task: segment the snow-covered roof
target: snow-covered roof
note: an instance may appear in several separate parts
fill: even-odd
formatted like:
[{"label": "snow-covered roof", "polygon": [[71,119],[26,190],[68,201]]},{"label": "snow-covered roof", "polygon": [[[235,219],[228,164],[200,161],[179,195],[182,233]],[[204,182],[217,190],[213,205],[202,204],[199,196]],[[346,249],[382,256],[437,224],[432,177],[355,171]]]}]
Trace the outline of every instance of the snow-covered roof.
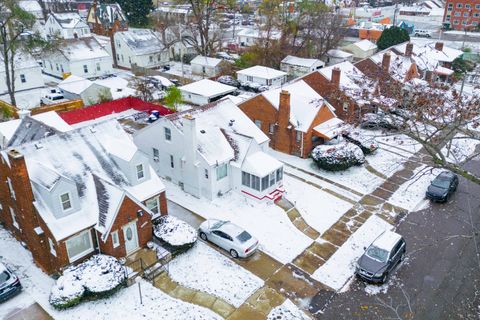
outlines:
[{"label": "snow-covered roof", "polygon": [[352,54],[338,49],[330,49],[329,51],[328,49],[327,55],[331,57],[338,58],[348,58],[353,56]]},{"label": "snow-covered roof", "polygon": [[388,230],[387,230],[379,236],[372,244],[373,245],[379,248],[387,250],[391,250],[396,243],[401,239],[400,235],[392,231]]},{"label": "snow-covered roof", "polygon": [[[24,52],[19,52],[15,55],[14,62],[15,70],[31,68],[41,68],[37,61],[35,59],[31,54]],[[4,67],[4,60],[2,55],[0,55],[0,72],[4,72],[5,68]],[[6,81],[3,79],[2,77],[2,81]]]},{"label": "snow-covered roof", "polygon": [[281,38],[281,32],[276,30],[271,31],[267,35],[267,31],[260,31],[259,28],[244,28],[237,32],[237,37],[243,37],[260,38],[264,38],[268,36],[269,38],[273,40],[277,40]]},{"label": "snow-covered roof", "polygon": [[261,151],[255,153],[246,157],[242,166],[242,171],[244,171],[259,177],[264,177],[274,171],[282,167],[283,165],[281,162],[269,155]]},{"label": "snow-covered roof", "polygon": [[175,86],[173,85],[175,84],[168,79],[162,76],[155,75],[157,76],[151,76],[151,78],[153,78],[160,82],[162,86],[167,87]]},{"label": "snow-covered roof", "polygon": [[24,10],[28,12],[42,12],[42,9],[37,0],[22,0],[18,2],[18,5]]},{"label": "snow-covered roof", "polygon": [[71,29],[81,27],[79,28],[84,28],[88,27],[86,23],[83,20],[78,13],[74,12],[67,12],[65,13],[50,13],[51,16],[60,24],[62,28],[67,29]]},{"label": "snow-covered roof", "polygon": [[136,95],[136,90],[129,87],[129,81],[123,78],[114,76],[103,79],[98,79],[93,82],[99,85],[109,88],[111,92],[113,100],[115,100],[127,97]]},{"label": "snow-covered roof", "polygon": [[319,63],[323,65],[324,65],[324,63],[318,59],[314,59],[304,58],[288,55],[281,62],[281,63],[286,64],[304,67],[308,67],[308,68],[312,67],[316,64]]},{"label": "snow-covered roof", "polygon": [[[388,71],[391,76],[396,80],[402,82],[406,81],[406,74],[410,71],[412,67],[417,67],[416,58],[397,54],[392,50],[389,49],[378,53],[370,57],[370,58],[377,66],[381,67],[382,65],[383,57],[386,53],[390,54],[390,63]],[[421,64],[420,67],[425,67],[425,65]],[[415,66],[411,65],[415,64]]]},{"label": "snow-covered roof", "polygon": [[198,55],[192,60],[191,60],[190,64],[197,64],[203,66],[215,67],[221,63],[224,60],[220,59]]},{"label": "snow-covered roof", "polygon": [[93,82],[89,80],[79,76],[74,75],[70,75],[69,77],[62,81],[58,84],[58,87],[64,91],[71,93],[77,94],[81,94],[83,92],[93,84]]},{"label": "snow-covered roof", "polygon": [[437,66],[434,71],[437,74],[442,75],[446,75],[448,76],[453,74],[454,72],[454,71],[448,68],[443,67],[441,66]]},{"label": "snow-covered roof", "polygon": [[258,65],[249,68],[238,71],[237,70],[237,74],[240,74],[244,75],[249,76],[266,79],[275,79],[281,77],[283,77],[287,75],[285,72],[271,68],[263,66]]},{"label": "snow-covered roof", "polygon": [[236,90],[237,88],[232,86],[226,85],[219,82],[214,81],[207,79],[204,79],[179,87],[180,90],[186,92],[194,94],[212,98],[218,96],[230,93]]},{"label": "snow-covered roof", "polygon": [[331,139],[339,135],[344,130],[348,127],[347,126],[340,118],[334,117],[320,124],[313,128],[313,130],[330,139]]},{"label": "snow-covered roof", "polygon": [[84,38],[63,40],[60,50],[67,60],[72,61],[76,61],[89,60],[99,58],[109,57],[110,56],[107,52],[94,37],[86,37]]},{"label": "snow-covered roof", "polygon": [[[446,62],[450,63],[458,57],[460,57],[463,53],[462,51],[443,45],[442,51],[435,49],[436,42],[432,42],[421,45],[414,42],[412,42],[413,45],[412,56],[415,60],[419,66],[424,65],[428,67],[428,70],[432,70],[441,62]],[[394,50],[401,54],[405,53],[408,42],[403,43],[393,47]]]},{"label": "snow-covered roof", "polygon": [[373,43],[367,39],[363,39],[365,40],[362,40],[353,44],[355,46],[356,46],[363,51],[365,51],[376,50],[377,48],[376,44]]},{"label": "snow-covered roof", "polygon": [[[37,181],[50,182],[55,180],[55,173],[71,181],[76,187],[80,201],[80,210],[63,217],[56,216],[43,197],[36,184],[32,183],[35,199],[34,205],[54,236],[58,240],[64,239],[84,229],[95,226],[102,232],[102,225],[100,221],[102,211],[105,213],[104,201],[108,201],[109,206],[115,207],[118,197],[119,189],[133,200],[139,203],[161,192],[166,188],[150,166],[149,169],[151,178],[136,185],[130,182],[128,178],[115,161],[115,157],[110,151],[109,140],[122,141],[122,147],[136,148],[130,137],[117,121],[113,120],[81,128],[64,133],[57,133],[31,143],[26,143],[16,146],[14,149],[24,156],[31,181]],[[95,183],[95,178],[104,181],[102,190],[103,194],[99,194],[99,185]],[[49,176],[45,177],[45,170],[39,170],[39,164],[50,171]],[[145,164],[148,165],[148,161],[145,157]]]},{"label": "snow-covered roof", "polygon": [[141,29],[131,28],[127,31],[115,32],[115,37],[121,38],[136,55],[155,54],[163,51],[164,47],[162,43],[155,33],[155,32],[149,29]]},{"label": "snow-covered roof", "polygon": [[307,132],[318,113],[321,109],[323,107],[331,108],[331,112],[334,112],[330,105],[312,88],[304,81],[300,80],[287,85],[285,85],[280,88],[272,89],[261,93],[277,110],[279,109],[280,99],[280,94],[282,90],[290,92],[290,122],[298,131]]}]

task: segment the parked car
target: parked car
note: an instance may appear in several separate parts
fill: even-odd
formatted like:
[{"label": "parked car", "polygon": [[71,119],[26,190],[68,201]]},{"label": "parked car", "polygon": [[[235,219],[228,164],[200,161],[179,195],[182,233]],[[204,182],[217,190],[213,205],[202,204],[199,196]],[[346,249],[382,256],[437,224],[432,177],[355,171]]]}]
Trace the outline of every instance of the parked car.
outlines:
[{"label": "parked car", "polygon": [[422,37],[431,38],[432,34],[432,32],[428,30],[418,29],[416,29],[413,31],[413,35],[416,37]]},{"label": "parked car", "polygon": [[0,263],[0,303],[12,297],[17,294],[22,290],[22,286],[18,277],[5,266],[4,264]]},{"label": "parked car", "polygon": [[406,243],[401,235],[392,231],[387,230],[378,237],[374,241],[368,248],[364,248],[366,252],[358,259],[355,272],[358,277],[368,282],[384,284],[388,280],[388,276],[398,263],[399,264],[404,258],[406,250]]},{"label": "parked car", "polygon": [[218,77],[217,82],[219,82],[226,85],[237,87],[237,88],[240,87],[240,82],[231,76],[225,75],[226,76],[222,76]]},{"label": "parked car", "polygon": [[456,191],[459,181],[458,176],[450,171],[442,171],[435,179],[431,181],[431,183],[426,192],[426,197],[434,201],[442,202],[446,202],[451,194]]},{"label": "parked car", "polygon": [[46,104],[51,104],[58,103],[63,101],[67,101],[64,97],[64,96],[60,89],[49,89],[49,91],[45,96],[41,98],[41,103]]},{"label": "parked car", "polygon": [[363,116],[361,124],[361,128],[366,129],[384,129],[393,130],[397,129],[397,127],[394,122],[396,122],[392,119],[394,119],[393,115],[386,116],[384,113],[367,113]]},{"label": "parked car", "polygon": [[256,250],[259,243],[257,239],[240,227],[228,221],[225,221],[213,219],[205,220],[200,226],[199,231],[199,237],[205,241],[209,241],[217,245],[223,249],[229,252],[232,257],[236,258],[240,257],[245,258],[253,254]]}]

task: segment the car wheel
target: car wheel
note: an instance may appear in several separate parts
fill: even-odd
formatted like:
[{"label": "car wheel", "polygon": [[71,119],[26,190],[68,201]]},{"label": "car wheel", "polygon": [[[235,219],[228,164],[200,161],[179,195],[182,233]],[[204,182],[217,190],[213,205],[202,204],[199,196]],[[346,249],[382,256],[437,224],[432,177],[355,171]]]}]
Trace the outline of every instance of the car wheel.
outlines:
[{"label": "car wheel", "polygon": [[207,241],[208,240],[207,235],[203,232],[200,233],[200,238],[205,241]]},{"label": "car wheel", "polygon": [[387,282],[388,278],[388,272],[385,272],[382,277],[381,279],[381,283],[383,284]]},{"label": "car wheel", "polygon": [[236,250],[232,249],[230,251],[230,255],[234,258],[238,258],[238,254]]}]

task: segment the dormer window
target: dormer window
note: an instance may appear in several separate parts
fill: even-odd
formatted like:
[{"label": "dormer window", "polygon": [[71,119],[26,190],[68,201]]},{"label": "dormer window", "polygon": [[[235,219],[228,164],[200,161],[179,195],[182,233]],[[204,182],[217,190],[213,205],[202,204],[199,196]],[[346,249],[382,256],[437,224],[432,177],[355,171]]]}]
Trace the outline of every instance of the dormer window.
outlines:
[{"label": "dormer window", "polygon": [[60,198],[63,211],[66,211],[72,208],[70,197],[70,195],[69,193],[65,193],[60,195]]},{"label": "dormer window", "polygon": [[136,166],[137,179],[140,180],[144,178],[145,177],[144,172],[144,168],[143,164],[140,164]]}]

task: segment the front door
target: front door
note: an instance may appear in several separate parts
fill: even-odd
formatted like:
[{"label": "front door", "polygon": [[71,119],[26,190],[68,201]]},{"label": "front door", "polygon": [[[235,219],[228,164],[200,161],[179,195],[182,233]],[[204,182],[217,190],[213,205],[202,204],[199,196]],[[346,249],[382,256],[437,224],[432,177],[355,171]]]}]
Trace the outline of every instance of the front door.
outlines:
[{"label": "front door", "polygon": [[136,223],[135,221],[123,226],[123,228],[125,247],[126,253],[127,255],[134,251],[138,248],[138,237]]}]

